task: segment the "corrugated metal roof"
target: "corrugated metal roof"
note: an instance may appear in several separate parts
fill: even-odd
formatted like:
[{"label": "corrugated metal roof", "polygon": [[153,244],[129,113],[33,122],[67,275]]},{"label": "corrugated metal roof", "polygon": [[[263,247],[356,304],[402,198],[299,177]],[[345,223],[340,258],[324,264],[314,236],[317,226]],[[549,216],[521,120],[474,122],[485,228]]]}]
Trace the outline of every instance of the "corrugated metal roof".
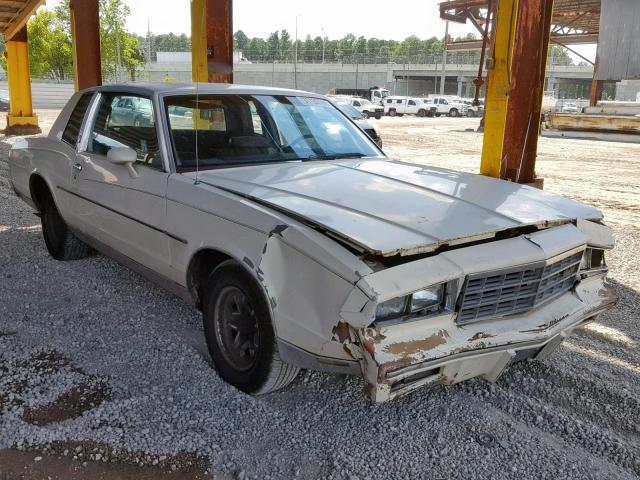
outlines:
[{"label": "corrugated metal roof", "polygon": [[[552,20],[553,30],[559,33],[574,34],[578,32],[584,34],[597,34],[599,31],[599,22],[601,7],[601,0],[555,0],[554,5],[554,11]],[[440,3],[440,10],[455,14],[460,13],[467,9],[475,10],[476,11],[480,8],[487,8],[488,0],[451,0],[449,1]]]},{"label": "corrugated metal roof", "polygon": [[603,0],[601,21],[601,29],[608,34],[600,36],[597,53],[598,60],[594,77],[597,80],[615,80],[640,78],[640,3],[636,0]]}]

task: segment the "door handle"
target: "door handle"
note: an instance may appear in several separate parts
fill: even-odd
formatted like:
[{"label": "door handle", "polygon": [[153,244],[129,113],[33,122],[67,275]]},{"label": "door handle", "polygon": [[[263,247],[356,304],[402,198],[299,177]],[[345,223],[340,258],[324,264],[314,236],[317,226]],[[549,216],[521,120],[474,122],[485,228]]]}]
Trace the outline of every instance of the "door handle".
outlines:
[{"label": "door handle", "polygon": [[79,172],[83,170],[81,169],[83,168],[81,164],[79,163],[75,163],[73,166],[74,169]]}]

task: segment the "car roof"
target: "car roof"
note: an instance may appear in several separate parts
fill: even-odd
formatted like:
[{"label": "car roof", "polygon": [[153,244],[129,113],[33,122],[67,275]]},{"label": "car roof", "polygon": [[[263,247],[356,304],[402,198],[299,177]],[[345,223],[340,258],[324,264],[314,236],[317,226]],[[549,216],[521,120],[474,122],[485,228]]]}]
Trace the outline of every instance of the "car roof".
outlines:
[{"label": "car roof", "polygon": [[84,91],[124,92],[150,96],[157,94],[168,95],[223,94],[242,94],[275,95],[308,96],[323,98],[325,96],[318,94],[300,90],[260,86],[219,83],[174,83],[159,82],[155,83],[125,83],[104,85],[83,90]]}]

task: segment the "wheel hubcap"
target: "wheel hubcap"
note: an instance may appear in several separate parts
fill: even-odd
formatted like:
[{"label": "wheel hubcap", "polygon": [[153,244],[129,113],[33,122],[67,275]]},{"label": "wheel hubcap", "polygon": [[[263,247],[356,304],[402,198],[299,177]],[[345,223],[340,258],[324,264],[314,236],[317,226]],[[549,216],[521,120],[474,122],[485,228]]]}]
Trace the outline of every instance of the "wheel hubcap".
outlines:
[{"label": "wheel hubcap", "polygon": [[251,368],[255,363],[260,340],[258,324],[255,311],[249,302],[247,297],[242,290],[234,286],[228,286],[221,291],[216,302],[215,315],[216,337],[222,353],[226,361],[232,365],[235,369],[245,371]]}]

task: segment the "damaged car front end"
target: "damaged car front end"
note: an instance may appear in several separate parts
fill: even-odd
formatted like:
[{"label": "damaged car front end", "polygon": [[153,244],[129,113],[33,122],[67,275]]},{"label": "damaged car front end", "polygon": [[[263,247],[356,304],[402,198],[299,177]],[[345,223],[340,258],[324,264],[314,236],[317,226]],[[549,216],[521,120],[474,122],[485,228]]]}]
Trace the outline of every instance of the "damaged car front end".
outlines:
[{"label": "damaged car front end", "polygon": [[[572,329],[590,320],[615,303],[617,297],[605,281],[607,271],[603,251],[613,245],[607,227],[591,222],[580,221],[513,238],[461,248],[372,273],[359,281],[340,313],[349,326],[348,334],[341,337],[345,349],[360,363],[365,382],[365,391],[374,402],[381,402],[400,396],[429,383],[453,384],[479,376],[495,381],[511,363],[531,358],[543,359],[553,352]],[[588,236],[596,231],[600,235]]]}]

